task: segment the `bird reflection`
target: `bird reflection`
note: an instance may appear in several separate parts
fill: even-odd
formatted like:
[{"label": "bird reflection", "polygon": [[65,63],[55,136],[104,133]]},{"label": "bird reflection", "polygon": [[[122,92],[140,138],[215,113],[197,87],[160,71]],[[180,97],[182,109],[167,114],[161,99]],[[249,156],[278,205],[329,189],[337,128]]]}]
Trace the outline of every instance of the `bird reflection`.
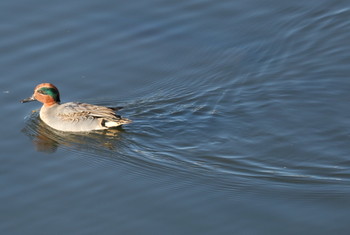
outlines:
[{"label": "bird reflection", "polygon": [[41,152],[52,153],[56,152],[59,147],[79,149],[89,149],[93,148],[98,149],[102,148],[104,149],[113,150],[119,147],[120,141],[120,134],[125,131],[120,127],[116,129],[110,129],[90,132],[82,133],[74,133],[58,131],[49,127],[45,123],[41,121],[36,112],[31,116],[22,130],[22,132],[26,135],[31,139],[37,151]]}]

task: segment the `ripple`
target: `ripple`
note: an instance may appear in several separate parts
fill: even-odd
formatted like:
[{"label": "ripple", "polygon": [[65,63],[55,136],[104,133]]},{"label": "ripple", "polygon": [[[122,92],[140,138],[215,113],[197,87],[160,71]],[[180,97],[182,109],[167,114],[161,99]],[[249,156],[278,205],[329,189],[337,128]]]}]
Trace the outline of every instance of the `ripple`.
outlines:
[{"label": "ripple", "polygon": [[[46,141],[39,150],[54,152],[59,150],[69,152],[86,159],[86,164],[110,166],[124,164],[135,168],[136,174],[146,174],[145,169],[158,172],[175,172],[180,175],[194,175],[204,179],[215,179],[226,189],[231,185],[233,190],[242,187],[252,187],[260,184],[278,188],[325,184],[343,185],[349,182],[347,155],[349,135],[347,130],[349,114],[341,111],[347,109],[344,100],[347,90],[347,49],[346,36],[350,25],[346,19],[349,8],[325,10],[311,9],[300,10],[297,6],[276,11],[263,8],[256,12],[237,13],[237,20],[250,26],[246,29],[235,30],[241,39],[235,37],[229,24],[230,12],[223,11],[224,17],[220,20],[214,20],[212,10],[219,11],[224,5],[191,3],[182,3],[176,6],[170,5],[161,6],[164,11],[152,11],[117,27],[107,23],[122,19],[123,15],[103,14],[99,11],[86,21],[69,22],[75,18],[73,10],[68,12],[68,18],[53,28],[13,41],[9,40],[5,47],[15,48],[24,44],[35,44],[25,51],[20,58],[12,57],[20,63],[33,57],[34,66],[30,66],[29,75],[38,75],[52,69],[57,71],[66,66],[65,60],[75,58],[74,53],[84,58],[67,72],[72,76],[83,77],[84,82],[65,86],[68,98],[79,97],[93,103],[110,106],[123,105],[122,114],[134,121],[132,125],[110,132],[101,132],[82,135],[57,133],[46,130],[35,115],[30,117],[24,132],[33,139],[37,146]],[[185,11],[180,17],[171,13],[174,6]],[[65,51],[57,57],[44,57],[53,51]],[[43,68],[39,62],[44,58],[52,65]],[[93,76],[111,79],[97,84]],[[97,23],[103,27],[90,30],[90,23]],[[275,24],[273,14],[281,14],[280,20]],[[192,9],[201,9],[206,19]],[[104,97],[99,99],[83,98],[100,96],[102,90]],[[264,20],[260,30],[255,23]],[[142,20],[149,20],[144,24],[135,24]],[[203,26],[211,26],[212,32]],[[114,77],[124,77],[117,81]],[[105,57],[110,59],[98,62]],[[86,64],[93,66],[86,69]],[[180,38],[187,42],[182,44]],[[62,12],[56,11],[60,17]],[[95,53],[96,57],[88,56]],[[132,10],[126,7],[126,12]],[[197,33],[191,34],[194,29]]]}]

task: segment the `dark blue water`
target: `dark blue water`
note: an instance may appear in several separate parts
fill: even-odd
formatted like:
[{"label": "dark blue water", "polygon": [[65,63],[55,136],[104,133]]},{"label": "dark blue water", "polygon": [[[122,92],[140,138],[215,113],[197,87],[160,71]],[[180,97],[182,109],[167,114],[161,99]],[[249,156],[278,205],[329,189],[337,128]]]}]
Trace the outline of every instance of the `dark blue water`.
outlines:
[{"label": "dark blue water", "polygon": [[[348,234],[350,230],[350,144],[350,79],[350,7],[348,1],[222,1],[99,1],[39,1],[3,0],[0,4],[0,101],[3,110],[0,115],[2,124],[0,139],[0,234]],[[125,106],[120,114],[134,121],[120,129],[82,134],[63,133],[47,128],[38,117],[39,103],[19,104],[20,100],[31,95],[35,86],[42,82],[51,82],[60,89],[62,102],[79,101],[108,106]]]}]

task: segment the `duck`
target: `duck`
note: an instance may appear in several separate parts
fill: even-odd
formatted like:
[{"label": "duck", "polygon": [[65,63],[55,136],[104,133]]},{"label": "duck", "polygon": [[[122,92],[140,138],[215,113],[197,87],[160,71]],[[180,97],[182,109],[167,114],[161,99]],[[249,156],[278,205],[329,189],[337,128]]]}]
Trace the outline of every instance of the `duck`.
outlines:
[{"label": "duck", "polygon": [[78,102],[69,102],[61,104],[59,91],[56,86],[50,83],[41,83],[35,87],[33,95],[26,99],[21,100],[22,104],[33,101],[38,101],[43,103],[39,113],[40,119],[46,124],[52,128],[60,131],[69,132],[87,132],[95,130],[102,130],[120,126],[122,125],[131,123],[132,121],[126,118],[123,118],[115,113],[115,112],[123,107],[114,108]]}]

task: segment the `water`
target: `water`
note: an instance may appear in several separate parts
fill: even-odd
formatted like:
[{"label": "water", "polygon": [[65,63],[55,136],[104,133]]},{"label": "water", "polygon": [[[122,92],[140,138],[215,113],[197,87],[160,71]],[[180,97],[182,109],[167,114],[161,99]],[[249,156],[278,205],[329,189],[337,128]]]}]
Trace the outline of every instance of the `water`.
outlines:
[{"label": "water", "polygon": [[[140,2],[110,1],[39,1],[3,0],[0,4],[0,63],[1,71],[0,92],[2,109],[0,184],[0,234],[332,234],[348,234],[350,180],[349,141],[350,112],[348,107],[350,80],[349,54],[350,10],[348,1],[226,1],[165,1],[149,0]],[[120,114],[133,120],[133,124],[118,129],[87,134],[64,134],[47,128],[38,117],[39,103],[22,104],[18,101],[31,95],[34,87],[40,82],[52,82],[61,90],[61,101],[79,101],[110,106],[125,106]]]}]

